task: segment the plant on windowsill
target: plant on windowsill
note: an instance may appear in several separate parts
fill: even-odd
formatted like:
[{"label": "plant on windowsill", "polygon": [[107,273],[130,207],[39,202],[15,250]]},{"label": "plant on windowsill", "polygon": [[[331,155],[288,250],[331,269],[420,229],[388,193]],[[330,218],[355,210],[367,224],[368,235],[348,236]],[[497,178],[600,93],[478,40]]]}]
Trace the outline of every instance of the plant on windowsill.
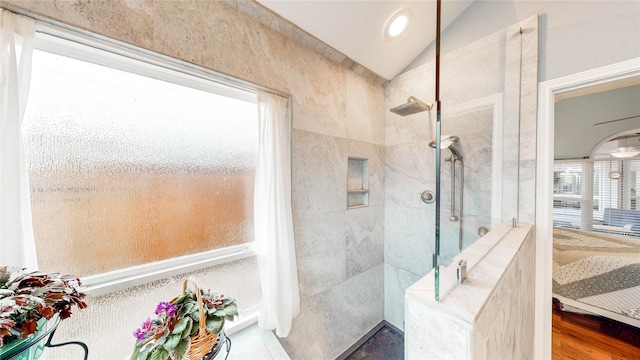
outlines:
[{"label": "plant on windowsill", "polygon": [[61,320],[69,318],[72,314],[72,307],[76,305],[79,309],[83,309],[87,306],[83,299],[86,295],[80,291],[81,282],[76,276],[68,275],[61,276],[57,273],[50,273],[38,271],[29,271],[23,268],[0,266],[0,349],[7,344],[24,339],[37,331],[40,326],[44,326],[48,320],[58,314]]},{"label": "plant on windowsill", "polygon": [[[157,305],[154,319],[148,317],[134,333],[137,340],[130,360],[164,360],[201,359],[212,350],[224,326],[225,320],[233,320],[234,316],[238,314],[236,302],[234,299],[199,289],[194,279],[190,278],[184,281],[183,294],[168,302],[161,302]],[[188,288],[188,283],[192,283],[193,289]]]}]

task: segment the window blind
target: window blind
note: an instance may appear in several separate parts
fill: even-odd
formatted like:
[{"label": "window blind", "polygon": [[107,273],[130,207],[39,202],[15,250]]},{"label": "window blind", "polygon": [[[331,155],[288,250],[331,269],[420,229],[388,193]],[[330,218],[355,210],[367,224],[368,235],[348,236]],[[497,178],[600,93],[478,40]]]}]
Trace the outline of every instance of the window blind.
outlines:
[{"label": "window blind", "polygon": [[557,160],[554,164],[554,199],[553,212],[554,226],[564,227],[629,236],[640,237],[640,210],[638,202],[638,179],[636,175],[640,169],[640,159],[619,159],[614,157],[605,159],[590,159],[578,161],[572,160]]}]

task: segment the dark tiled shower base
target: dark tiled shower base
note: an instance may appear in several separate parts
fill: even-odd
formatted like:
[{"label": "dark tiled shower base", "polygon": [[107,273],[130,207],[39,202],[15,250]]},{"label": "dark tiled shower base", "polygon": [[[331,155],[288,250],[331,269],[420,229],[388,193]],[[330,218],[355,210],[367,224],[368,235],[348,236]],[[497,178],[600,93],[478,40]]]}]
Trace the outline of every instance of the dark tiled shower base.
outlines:
[{"label": "dark tiled shower base", "polygon": [[387,325],[383,325],[380,329],[371,336],[360,346],[353,352],[349,355],[345,357],[345,360],[358,360],[362,359],[371,360],[402,360],[404,357],[404,340],[403,335],[398,332]]}]

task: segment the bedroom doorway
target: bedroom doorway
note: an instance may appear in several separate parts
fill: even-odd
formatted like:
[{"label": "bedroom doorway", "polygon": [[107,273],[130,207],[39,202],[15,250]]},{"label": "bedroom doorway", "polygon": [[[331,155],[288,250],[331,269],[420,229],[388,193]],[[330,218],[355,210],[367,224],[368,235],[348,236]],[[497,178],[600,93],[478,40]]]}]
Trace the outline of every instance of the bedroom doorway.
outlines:
[{"label": "bedroom doorway", "polygon": [[[585,185],[584,182],[593,182],[593,178],[577,174],[571,175],[567,174],[561,179],[558,175],[554,184],[554,160],[559,159],[578,159],[590,156],[595,144],[607,136],[620,131],[615,129],[608,132],[603,131],[602,125],[594,126],[595,123],[604,122],[621,118],[606,112],[612,109],[601,103],[590,114],[599,115],[600,119],[584,126],[585,119],[589,114],[578,115],[565,127],[561,127],[563,123],[557,111],[557,104],[571,100],[617,89],[640,85],[640,58],[630,60],[540,83],[539,90],[539,106],[537,148],[536,201],[536,230],[538,239],[536,253],[536,314],[536,354],[537,358],[551,358],[552,340],[552,331],[553,257],[554,249],[553,245],[554,203],[554,185],[560,186],[568,192]],[[588,138],[592,141],[585,155],[579,156],[585,151],[565,152],[566,156],[561,157],[557,156],[555,146],[560,153],[581,138]],[[583,213],[594,204],[571,203],[567,201],[567,206],[574,206],[573,211]],[[607,123],[606,127],[626,122],[621,120]],[[580,217],[580,226],[584,225]],[[630,121],[640,121],[636,118]]]},{"label": "bedroom doorway", "polygon": [[[617,126],[633,128],[607,136],[599,141],[588,156],[561,160],[556,152],[553,169],[553,298],[562,310],[583,313],[591,313],[640,328],[640,305],[637,300],[640,296],[640,212],[637,190],[640,184],[640,126],[640,103],[626,101],[621,94],[631,93],[630,98],[640,98],[640,84],[614,90],[620,109],[626,105],[627,111],[637,112],[637,117],[626,117],[628,123]],[[559,110],[566,104],[556,102],[556,131],[566,119]],[[600,99],[609,92],[588,95]],[[578,144],[589,137],[579,137]],[[568,104],[574,108],[577,102]]]}]

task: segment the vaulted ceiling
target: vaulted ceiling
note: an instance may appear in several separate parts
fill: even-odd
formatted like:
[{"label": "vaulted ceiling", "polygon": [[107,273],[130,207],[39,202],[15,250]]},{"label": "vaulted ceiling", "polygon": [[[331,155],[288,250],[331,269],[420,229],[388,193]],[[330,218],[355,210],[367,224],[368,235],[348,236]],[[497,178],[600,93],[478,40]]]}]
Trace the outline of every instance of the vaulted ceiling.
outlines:
[{"label": "vaulted ceiling", "polygon": [[[331,47],[388,81],[398,74],[436,39],[436,0],[408,1],[385,1],[371,0],[363,1],[299,0],[295,1],[269,0],[255,0],[260,4],[269,9]],[[442,5],[442,31],[454,21],[474,0],[443,0]],[[400,10],[409,13],[409,22],[405,31],[394,39],[385,35],[385,27],[389,19]]]}]

